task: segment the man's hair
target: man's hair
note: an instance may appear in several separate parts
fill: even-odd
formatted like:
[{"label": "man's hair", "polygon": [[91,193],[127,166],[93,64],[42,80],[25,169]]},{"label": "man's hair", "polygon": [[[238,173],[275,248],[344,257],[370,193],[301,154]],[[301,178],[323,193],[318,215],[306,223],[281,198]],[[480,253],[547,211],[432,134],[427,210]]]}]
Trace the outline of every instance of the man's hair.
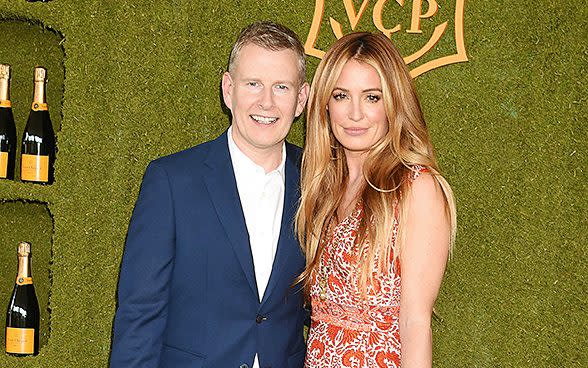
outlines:
[{"label": "man's hair", "polygon": [[228,69],[230,73],[234,72],[239,54],[243,47],[249,44],[253,44],[271,51],[279,51],[287,49],[295,52],[298,60],[299,81],[302,86],[306,78],[306,64],[304,48],[301,43],[297,35],[291,30],[283,25],[268,21],[260,21],[252,24],[243,29],[237,39],[233,47],[230,55]]}]

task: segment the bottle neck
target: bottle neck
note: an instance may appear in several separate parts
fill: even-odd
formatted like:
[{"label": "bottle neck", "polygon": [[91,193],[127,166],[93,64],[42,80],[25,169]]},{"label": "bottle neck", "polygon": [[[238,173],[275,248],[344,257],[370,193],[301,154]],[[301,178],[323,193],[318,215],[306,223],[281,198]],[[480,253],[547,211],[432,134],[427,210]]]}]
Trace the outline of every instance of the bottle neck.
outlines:
[{"label": "bottle neck", "polygon": [[0,78],[0,101],[10,101],[10,96],[9,79],[5,78]]},{"label": "bottle neck", "polygon": [[17,279],[22,278],[30,278],[31,276],[31,259],[29,255],[18,255],[18,268]]},{"label": "bottle neck", "polygon": [[34,85],[33,103],[43,104],[46,103],[45,82],[43,81],[36,81],[35,80]]}]

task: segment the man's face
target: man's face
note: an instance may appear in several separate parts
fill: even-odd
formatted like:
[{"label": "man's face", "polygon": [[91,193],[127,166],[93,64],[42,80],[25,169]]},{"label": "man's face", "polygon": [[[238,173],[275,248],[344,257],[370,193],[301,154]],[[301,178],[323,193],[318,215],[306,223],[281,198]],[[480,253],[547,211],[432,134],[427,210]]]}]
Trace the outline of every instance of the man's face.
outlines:
[{"label": "man's face", "polygon": [[227,72],[223,75],[222,84],[223,98],[225,103],[232,113],[233,138],[238,147],[248,156],[255,155],[264,152],[273,152],[281,147],[294,119],[302,113],[308,94],[309,87],[307,82],[300,86],[298,64],[298,59],[295,52],[291,50],[270,51],[254,44],[246,44],[239,53],[232,73]]}]

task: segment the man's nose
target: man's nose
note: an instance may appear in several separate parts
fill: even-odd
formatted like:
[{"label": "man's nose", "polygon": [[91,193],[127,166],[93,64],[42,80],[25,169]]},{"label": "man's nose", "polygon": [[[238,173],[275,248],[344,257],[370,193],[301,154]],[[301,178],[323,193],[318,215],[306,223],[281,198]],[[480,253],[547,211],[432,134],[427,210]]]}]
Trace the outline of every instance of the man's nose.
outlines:
[{"label": "man's nose", "polygon": [[268,110],[272,108],[274,105],[274,96],[273,92],[271,88],[265,88],[262,93],[260,97],[259,103],[259,107],[264,110]]}]

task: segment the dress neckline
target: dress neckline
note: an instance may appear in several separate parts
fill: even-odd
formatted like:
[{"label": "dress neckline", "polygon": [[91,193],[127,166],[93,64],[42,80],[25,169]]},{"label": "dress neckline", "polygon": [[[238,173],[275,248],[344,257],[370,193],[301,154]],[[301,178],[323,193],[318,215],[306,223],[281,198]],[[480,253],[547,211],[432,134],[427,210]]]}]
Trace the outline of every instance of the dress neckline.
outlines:
[{"label": "dress neckline", "polygon": [[358,214],[362,212],[361,211],[363,207],[363,201],[359,198],[355,203],[354,207],[353,208],[344,218],[339,221],[338,222],[338,217],[336,213],[332,221],[334,220],[335,224],[333,231],[342,225],[349,222],[352,216],[353,217],[357,218]]}]

